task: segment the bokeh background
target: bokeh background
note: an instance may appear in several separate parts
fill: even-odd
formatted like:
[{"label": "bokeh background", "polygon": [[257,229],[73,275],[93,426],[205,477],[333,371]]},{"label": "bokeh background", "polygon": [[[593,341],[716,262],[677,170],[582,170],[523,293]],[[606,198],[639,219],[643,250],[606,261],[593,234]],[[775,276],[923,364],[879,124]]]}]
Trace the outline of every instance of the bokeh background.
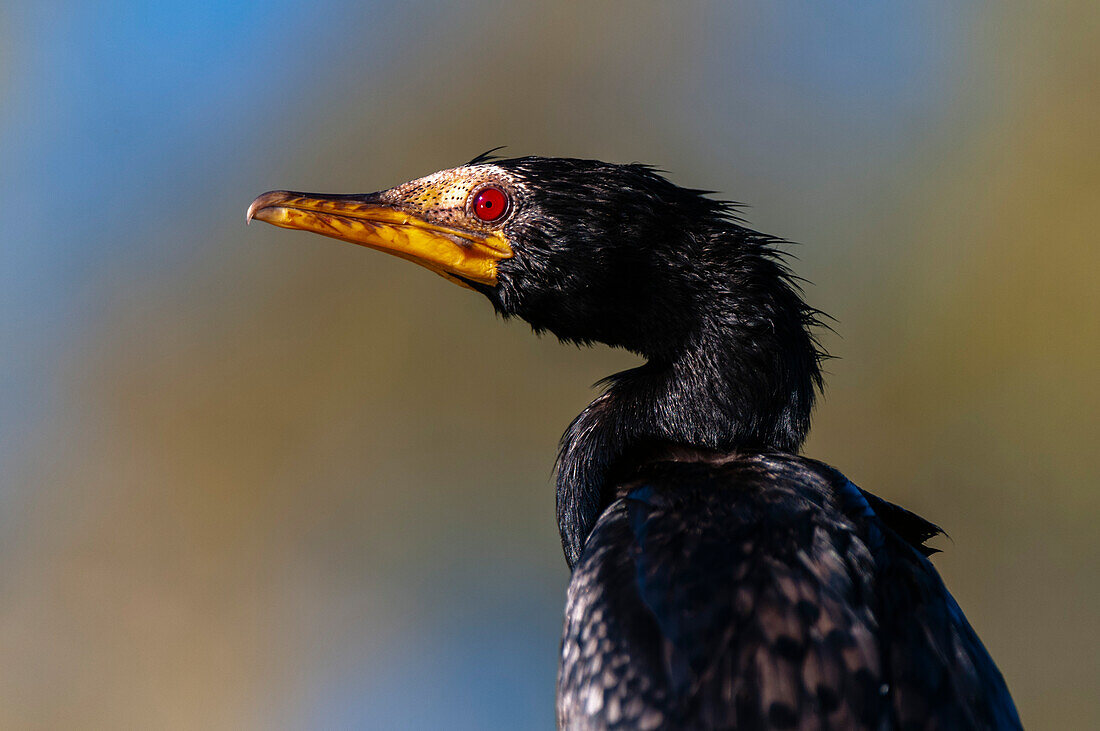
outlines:
[{"label": "bokeh background", "polygon": [[794,241],[811,302],[837,317],[827,390],[806,452],[835,464],[857,482],[942,524],[952,536],[935,562],[1003,670],[1029,728],[1100,728],[1098,489],[1100,254],[1094,229],[1100,183],[1100,6],[1091,2],[809,3],[205,2],[61,3],[35,0],[0,6],[0,725],[4,728],[551,728],[558,633],[567,575],[555,530],[551,472],[557,436],[594,394],[589,384],[636,361],[622,351],[574,349],[497,320],[483,299],[402,261],[319,237],[243,223],[252,196],[272,188],[365,193],[462,162],[484,150],[653,162],[679,182],[744,202],[755,227]]}]

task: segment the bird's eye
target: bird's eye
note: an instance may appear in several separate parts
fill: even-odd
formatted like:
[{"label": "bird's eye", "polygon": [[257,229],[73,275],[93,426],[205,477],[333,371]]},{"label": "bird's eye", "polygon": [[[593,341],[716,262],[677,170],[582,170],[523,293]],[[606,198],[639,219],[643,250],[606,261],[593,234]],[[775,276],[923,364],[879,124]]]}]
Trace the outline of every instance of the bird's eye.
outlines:
[{"label": "bird's eye", "polygon": [[487,187],[480,191],[476,196],[473,203],[473,211],[478,218],[483,221],[494,221],[502,217],[507,210],[510,200],[504,191],[496,187]]}]

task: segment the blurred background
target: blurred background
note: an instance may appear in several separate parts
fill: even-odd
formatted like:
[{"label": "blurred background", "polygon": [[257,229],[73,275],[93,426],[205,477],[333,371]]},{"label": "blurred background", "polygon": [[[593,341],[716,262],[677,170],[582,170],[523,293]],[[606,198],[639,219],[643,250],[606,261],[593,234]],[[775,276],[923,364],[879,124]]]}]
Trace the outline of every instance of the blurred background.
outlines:
[{"label": "blurred background", "polygon": [[[365,193],[465,161],[486,149],[655,163],[679,182],[744,202],[754,227],[793,240],[810,302],[837,317],[827,388],[806,453],[833,463],[861,485],[942,525],[950,535],[935,563],[1001,667],[1029,728],[1100,728],[1098,485],[1100,313],[1095,217],[1100,184],[1100,6],[1087,2],[873,3],[599,4],[399,2],[68,3],[13,1],[0,6],[0,546],[0,725],[4,728],[550,728],[566,571],[557,536],[551,471],[558,435],[595,394],[589,384],[636,361],[610,349],[578,350],[497,320],[483,299],[402,261],[317,236],[243,224],[247,203],[268,188]],[[492,399],[466,383],[493,383]]]}]

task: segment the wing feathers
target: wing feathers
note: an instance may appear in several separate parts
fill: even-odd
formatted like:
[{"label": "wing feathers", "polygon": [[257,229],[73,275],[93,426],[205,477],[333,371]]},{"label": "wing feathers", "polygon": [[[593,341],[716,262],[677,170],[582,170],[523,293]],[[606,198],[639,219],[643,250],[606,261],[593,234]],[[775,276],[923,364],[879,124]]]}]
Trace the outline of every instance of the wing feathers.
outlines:
[{"label": "wing feathers", "polygon": [[904,536],[877,516],[883,501],[865,495],[831,468],[791,456],[761,456],[680,470],[664,466],[607,509],[588,540],[570,586],[559,688],[559,721],[567,728],[637,728],[649,723],[662,728],[789,728],[793,729],[972,728],[1019,727],[999,673],[920,550],[930,524],[898,508],[891,521],[903,523]]}]

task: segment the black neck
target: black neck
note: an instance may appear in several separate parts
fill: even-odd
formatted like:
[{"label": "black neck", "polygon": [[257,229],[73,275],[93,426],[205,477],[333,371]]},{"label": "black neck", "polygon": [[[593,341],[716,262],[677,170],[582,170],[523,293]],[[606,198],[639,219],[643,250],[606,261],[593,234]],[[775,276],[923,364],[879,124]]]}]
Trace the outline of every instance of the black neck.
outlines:
[{"label": "black neck", "polygon": [[817,313],[805,305],[766,240],[758,248],[735,263],[741,288],[714,287],[697,310],[702,313],[679,348],[671,357],[653,357],[643,366],[611,376],[606,391],[576,418],[562,437],[557,468],[557,511],[564,552],[572,569],[588,536],[603,510],[615,499],[615,477],[643,461],[663,445],[678,445],[728,451],[797,451],[805,437],[820,375],[818,366],[821,355],[810,331]]}]

